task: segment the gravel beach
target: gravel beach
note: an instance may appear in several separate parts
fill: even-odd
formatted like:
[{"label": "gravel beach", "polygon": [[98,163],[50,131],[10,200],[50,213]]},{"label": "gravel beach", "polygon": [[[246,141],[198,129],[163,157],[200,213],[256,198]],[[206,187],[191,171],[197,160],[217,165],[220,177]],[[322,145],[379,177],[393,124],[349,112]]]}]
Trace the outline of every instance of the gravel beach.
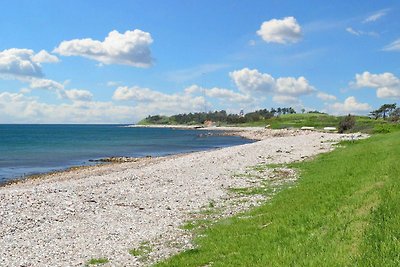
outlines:
[{"label": "gravel beach", "polygon": [[345,135],[307,131],[285,130],[257,129],[235,129],[235,134],[261,141],[248,144],[209,151],[149,159],[140,159],[135,162],[117,163],[79,168],[72,170],[46,175],[42,177],[0,187],[0,266],[83,266],[91,259],[106,258],[110,261],[103,266],[140,266],[149,264],[130,254],[129,250],[139,247],[147,241],[151,245],[150,260],[155,261],[191,247],[191,235],[189,231],[182,229],[182,225],[211,203],[224,208],[222,213],[227,216],[256,205],[260,199],[255,196],[240,206],[228,204],[233,197],[228,189],[250,186],[248,181],[233,174],[244,173],[249,167],[262,163],[286,163],[307,159],[319,154],[333,149],[332,144],[344,139],[364,138],[364,135]]}]

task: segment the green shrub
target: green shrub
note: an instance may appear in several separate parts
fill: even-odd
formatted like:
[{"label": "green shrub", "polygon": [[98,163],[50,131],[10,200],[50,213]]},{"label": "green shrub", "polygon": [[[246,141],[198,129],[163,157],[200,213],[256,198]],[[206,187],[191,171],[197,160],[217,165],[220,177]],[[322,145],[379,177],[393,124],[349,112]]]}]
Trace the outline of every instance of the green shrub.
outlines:
[{"label": "green shrub", "polygon": [[342,133],[346,131],[351,130],[355,125],[355,121],[356,123],[355,117],[349,114],[349,115],[343,118],[339,123],[338,129],[339,133]]}]

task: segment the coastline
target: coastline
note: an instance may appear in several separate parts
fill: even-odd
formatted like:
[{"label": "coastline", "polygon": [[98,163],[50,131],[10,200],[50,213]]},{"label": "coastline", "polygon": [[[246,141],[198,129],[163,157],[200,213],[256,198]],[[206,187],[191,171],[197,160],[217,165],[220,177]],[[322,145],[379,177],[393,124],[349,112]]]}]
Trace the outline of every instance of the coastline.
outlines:
[{"label": "coastline", "polygon": [[[332,144],[344,139],[352,139],[354,135],[344,135],[305,131],[286,130],[252,129],[255,131],[243,131],[239,133],[263,141],[219,149],[150,159],[141,161],[90,166],[9,185],[0,188],[0,245],[4,248],[0,254],[0,266],[29,265],[37,266],[54,265],[82,266],[88,259],[107,257],[110,261],[111,266],[140,266],[144,263],[128,253],[129,249],[137,247],[144,242],[150,242],[153,247],[150,257],[153,261],[161,259],[191,247],[191,233],[182,229],[183,223],[191,219],[212,202],[222,209],[226,217],[255,205],[263,199],[256,197],[247,199],[241,204],[233,204],[229,202],[238,198],[229,192],[230,188],[255,186],[256,182],[234,176],[238,173],[246,173],[249,167],[259,164],[287,163],[306,159],[333,149]],[[366,137],[361,135],[356,138]]]},{"label": "coastline", "polygon": [[[40,173],[25,175],[22,177],[16,177],[0,183],[0,188],[5,186],[24,183],[33,180],[47,179],[52,177],[69,173],[73,173],[78,170],[86,169],[90,170],[97,169],[103,165],[120,164],[130,162],[143,161],[150,162],[159,159],[188,154],[196,152],[183,152],[164,156],[158,156],[150,157],[152,156],[138,157],[127,157],[123,156],[119,157],[107,157],[94,160],[90,159],[87,161],[94,164],[86,164],[70,166],[56,170]],[[224,126],[220,127],[215,126],[209,127],[200,126],[174,125],[128,125],[122,127],[147,128],[163,128],[206,131],[219,131],[223,132],[222,135],[233,136],[238,136],[249,140],[258,141],[271,137],[279,137],[293,135],[300,133],[305,133],[308,131],[293,130],[283,129],[279,130],[275,129],[268,129],[264,127],[244,127]],[[128,160],[118,160],[118,158],[125,158]],[[216,149],[204,150],[207,151],[217,150]]]},{"label": "coastline", "polygon": [[[189,136],[189,138],[184,137],[185,141],[183,146],[179,144],[170,146],[163,150],[163,146],[158,147],[159,150],[144,147],[144,151],[140,150],[141,143],[133,142],[133,146],[137,145],[138,149],[129,150],[118,147],[110,152],[106,146],[104,150],[98,149],[97,151],[92,149],[95,153],[87,153],[83,155],[77,153],[77,158],[70,157],[66,159],[58,159],[57,156],[51,159],[51,164],[47,164],[36,159],[35,165],[24,165],[25,153],[21,157],[15,156],[19,160],[14,160],[21,162],[24,167],[18,168],[21,164],[17,163],[14,166],[11,162],[9,166],[3,164],[5,168],[0,173],[0,187],[9,184],[17,183],[24,180],[34,179],[38,179],[45,176],[60,172],[69,171],[72,169],[81,168],[94,165],[115,163],[118,162],[135,161],[142,158],[149,157],[163,157],[169,155],[190,153],[196,151],[200,151],[218,148],[219,147],[232,146],[241,143],[252,142],[249,140],[240,141],[240,138],[224,139],[218,140],[229,140],[214,143],[212,139],[210,147],[205,146],[201,143],[208,143],[207,139],[197,137],[209,137],[214,138],[223,135],[219,133],[204,133],[192,128],[181,128],[184,130],[193,130],[189,135],[177,133],[173,131],[168,131],[174,136],[178,136],[178,141],[180,136]],[[191,135],[197,139],[191,146]],[[149,126],[145,128],[155,128],[156,133],[158,127]],[[160,131],[160,136],[162,137],[164,131]],[[30,151],[25,151],[28,156]],[[26,158],[27,162],[31,159]],[[169,127],[160,127],[170,129]],[[63,154],[62,150],[59,154]],[[84,149],[79,150],[84,152]],[[125,142],[131,142],[129,140]],[[97,153],[101,155],[95,155]]]}]

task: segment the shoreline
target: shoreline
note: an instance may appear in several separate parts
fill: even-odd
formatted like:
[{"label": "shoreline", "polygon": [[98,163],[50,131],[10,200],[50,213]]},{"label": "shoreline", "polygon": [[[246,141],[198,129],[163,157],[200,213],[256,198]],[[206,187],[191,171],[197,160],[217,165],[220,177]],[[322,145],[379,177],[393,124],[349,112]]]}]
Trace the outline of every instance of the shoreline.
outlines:
[{"label": "shoreline", "polygon": [[[305,160],[333,149],[332,144],[345,139],[351,139],[350,135],[329,134],[314,132],[274,131],[265,130],[261,132],[253,132],[254,137],[264,137],[261,141],[247,144],[213,150],[156,158],[146,161],[109,164],[87,167],[60,173],[44,179],[30,180],[0,188],[0,245],[3,249],[0,253],[0,265],[5,266],[67,266],[81,266],[93,258],[108,258],[110,262],[109,266],[141,266],[145,264],[140,259],[129,254],[129,250],[138,247],[145,242],[150,242],[152,249],[149,258],[154,262],[191,247],[191,232],[181,229],[184,223],[194,218],[213,203],[223,211],[221,216],[229,216],[250,208],[265,200],[258,196],[242,200],[228,189],[256,186],[257,182],[239,177],[235,174],[246,174],[251,166],[259,164],[277,164]],[[263,179],[271,179],[268,172]]]},{"label": "shoreline", "polygon": [[[107,157],[95,159],[88,159],[83,162],[85,163],[74,165],[69,165],[51,170],[42,172],[28,174],[24,174],[20,176],[16,176],[8,178],[5,178],[5,180],[0,182],[0,188],[6,186],[10,184],[18,184],[25,181],[30,180],[43,179],[47,176],[53,176],[60,173],[73,171],[77,169],[94,167],[105,164],[115,164],[127,162],[136,161],[144,159],[155,158],[162,158],[177,155],[192,153],[200,151],[205,151],[219,149],[221,148],[209,148],[211,149],[186,152],[180,152],[171,154],[152,156],[133,157],[124,155]],[[182,126],[183,127],[176,126],[170,127],[167,125],[160,125],[160,127],[157,127],[157,125],[149,125],[142,128],[163,128],[179,129],[202,130],[208,130],[212,131],[214,130],[225,131],[220,129],[213,129],[216,127],[204,128],[201,129],[197,128]],[[238,136],[252,141],[256,141],[256,139],[247,138],[238,134],[233,134],[233,130],[232,133],[224,133],[221,135],[230,136]],[[120,126],[123,127],[132,127],[136,125],[128,125],[126,126]],[[234,130],[237,131],[243,131],[241,130]],[[122,160],[125,158],[127,160]]]},{"label": "shoreline", "polygon": [[[73,172],[77,170],[86,168],[90,169],[109,164],[118,164],[146,159],[148,160],[153,159],[157,159],[186,154],[195,153],[201,151],[193,151],[191,152],[185,152],[160,156],[129,157],[128,156],[108,157],[97,159],[90,159],[86,161],[92,164],[73,165],[62,168],[41,173],[30,174],[19,177],[12,178],[0,183],[0,188],[5,186],[23,183],[30,180],[35,180],[46,179],[60,174]],[[130,125],[122,127],[155,128],[188,129],[203,131],[219,131],[223,132],[222,135],[231,136],[238,136],[256,142],[268,137],[278,137],[301,132],[305,133],[306,131],[283,129],[280,130],[276,129],[270,129],[263,127],[241,127],[227,126],[217,127],[217,126],[197,128],[193,128],[193,126],[179,125]],[[127,158],[129,161],[108,160],[113,158]],[[212,151],[222,148],[213,148],[215,149],[201,150],[202,151]]]}]

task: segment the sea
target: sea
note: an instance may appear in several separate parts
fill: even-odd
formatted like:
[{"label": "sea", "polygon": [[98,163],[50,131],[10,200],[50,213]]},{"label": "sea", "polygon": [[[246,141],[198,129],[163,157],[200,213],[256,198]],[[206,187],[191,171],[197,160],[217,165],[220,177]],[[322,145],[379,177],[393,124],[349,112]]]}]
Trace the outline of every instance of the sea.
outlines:
[{"label": "sea", "polygon": [[222,135],[219,131],[211,131],[183,129],[126,127],[128,125],[62,125],[0,124],[0,184],[11,180],[24,178],[30,175],[39,174],[66,169],[73,166],[92,165],[94,161],[104,158],[118,156],[132,157],[161,156],[214,149],[248,143],[253,141],[239,137]]}]

